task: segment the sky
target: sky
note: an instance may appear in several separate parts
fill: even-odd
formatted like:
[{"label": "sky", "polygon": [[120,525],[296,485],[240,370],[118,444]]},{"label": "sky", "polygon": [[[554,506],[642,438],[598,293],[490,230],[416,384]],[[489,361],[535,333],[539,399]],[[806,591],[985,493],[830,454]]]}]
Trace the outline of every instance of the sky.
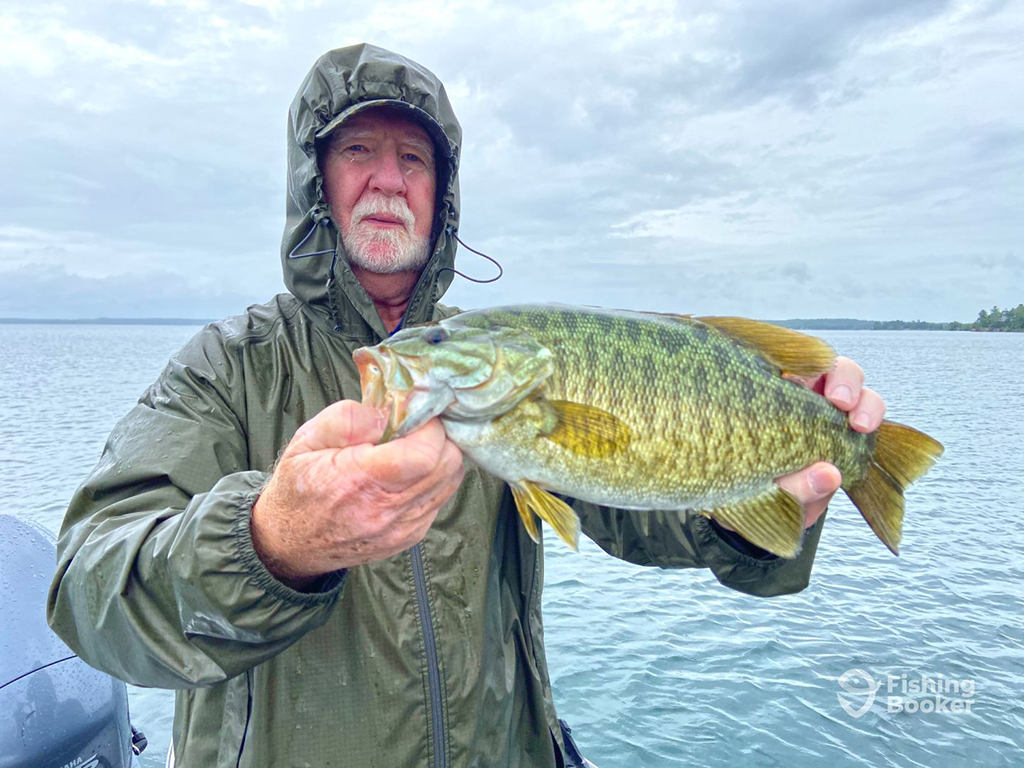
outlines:
[{"label": "sky", "polygon": [[[516,2],[352,2],[155,0],[74,3],[6,1],[0,10],[0,168],[0,318],[227,317],[284,290],[278,259],[285,200],[285,117],[293,95],[315,58],[331,48],[367,41],[415,59],[442,78],[463,128],[461,238],[503,262],[506,277],[489,286],[457,279],[444,301],[467,308],[528,301],[550,301],[701,314],[736,314],[767,319],[835,317],[972,321],[980,309],[1024,301],[1024,1],[837,0],[821,3],[755,0]],[[491,277],[493,266],[461,249],[457,266],[473,276]]]}]

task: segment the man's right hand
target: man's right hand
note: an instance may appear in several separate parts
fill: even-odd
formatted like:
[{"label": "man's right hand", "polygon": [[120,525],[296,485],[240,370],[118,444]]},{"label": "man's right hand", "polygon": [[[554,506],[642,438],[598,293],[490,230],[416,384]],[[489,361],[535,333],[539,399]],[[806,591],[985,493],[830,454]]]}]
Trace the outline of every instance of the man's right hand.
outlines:
[{"label": "man's right hand", "polygon": [[389,557],[422,541],[441,506],[455,493],[465,475],[461,452],[448,438],[436,417],[410,435],[376,446],[385,429],[386,413],[352,401],[340,401],[331,405],[301,426],[288,444],[253,510],[251,524],[253,543],[260,558],[277,578],[302,590],[323,574]]}]

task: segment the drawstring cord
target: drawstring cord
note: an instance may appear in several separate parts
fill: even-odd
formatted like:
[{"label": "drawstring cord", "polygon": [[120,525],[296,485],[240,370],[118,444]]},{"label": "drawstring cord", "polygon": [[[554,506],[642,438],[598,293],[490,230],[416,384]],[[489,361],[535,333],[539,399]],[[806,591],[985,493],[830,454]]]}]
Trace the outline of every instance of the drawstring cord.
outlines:
[{"label": "drawstring cord", "polygon": [[486,284],[495,282],[503,276],[503,267],[496,259],[469,246],[457,236],[457,231],[453,226],[449,226],[445,231],[450,235],[467,250],[493,263],[499,269],[498,273],[495,277],[487,279],[476,279],[465,274],[454,268],[444,267],[438,270],[438,274],[444,271],[450,271],[472,282],[480,284]]},{"label": "drawstring cord", "polygon": [[336,301],[332,290],[335,277],[335,267],[337,260],[337,252],[334,250],[325,287],[327,295],[329,311],[333,320],[335,321],[334,332],[341,332],[341,327],[338,321],[339,316]]},{"label": "drawstring cord", "polygon": [[341,331],[337,306],[332,288],[335,280],[335,268],[338,254],[336,248],[306,253],[299,253],[299,251],[315,232],[318,226],[327,226],[329,219],[325,217],[317,220],[315,211],[312,215],[314,224],[307,233],[288,255],[288,259],[299,259],[323,255],[332,254],[332,258],[325,287],[327,295],[329,312],[335,324],[334,329],[335,333]]},{"label": "drawstring cord", "polygon": [[328,220],[326,217],[316,221],[314,212],[314,224],[303,238],[292,250],[288,255],[288,259],[298,259],[305,258],[333,253],[336,257],[336,249],[331,249],[318,251],[307,253],[297,253],[310,238],[316,230],[318,225],[327,226]]}]

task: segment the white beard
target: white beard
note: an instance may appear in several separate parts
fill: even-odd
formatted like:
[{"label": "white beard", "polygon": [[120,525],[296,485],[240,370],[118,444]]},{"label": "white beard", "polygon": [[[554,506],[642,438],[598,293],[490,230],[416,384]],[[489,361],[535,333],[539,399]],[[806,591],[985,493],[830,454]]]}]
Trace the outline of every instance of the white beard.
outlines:
[{"label": "white beard", "polygon": [[[374,273],[387,274],[421,269],[427,262],[429,255],[429,237],[415,235],[415,218],[403,198],[379,195],[362,198],[353,209],[348,231],[342,233],[342,241],[353,265]],[[362,219],[380,213],[385,213],[402,219],[403,228],[381,228],[362,224]]]}]

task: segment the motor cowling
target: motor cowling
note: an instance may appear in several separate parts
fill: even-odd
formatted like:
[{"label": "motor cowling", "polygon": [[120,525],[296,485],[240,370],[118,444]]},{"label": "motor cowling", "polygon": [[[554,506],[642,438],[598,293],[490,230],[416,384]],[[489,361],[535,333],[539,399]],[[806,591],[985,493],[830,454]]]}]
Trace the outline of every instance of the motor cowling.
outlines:
[{"label": "motor cowling", "polygon": [[0,768],[126,768],[136,764],[132,748],[133,734],[129,719],[127,690],[125,684],[84,664],[49,628],[45,619],[47,592],[55,564],[55,545],[47,533],[9,515],[0,515]]}]

